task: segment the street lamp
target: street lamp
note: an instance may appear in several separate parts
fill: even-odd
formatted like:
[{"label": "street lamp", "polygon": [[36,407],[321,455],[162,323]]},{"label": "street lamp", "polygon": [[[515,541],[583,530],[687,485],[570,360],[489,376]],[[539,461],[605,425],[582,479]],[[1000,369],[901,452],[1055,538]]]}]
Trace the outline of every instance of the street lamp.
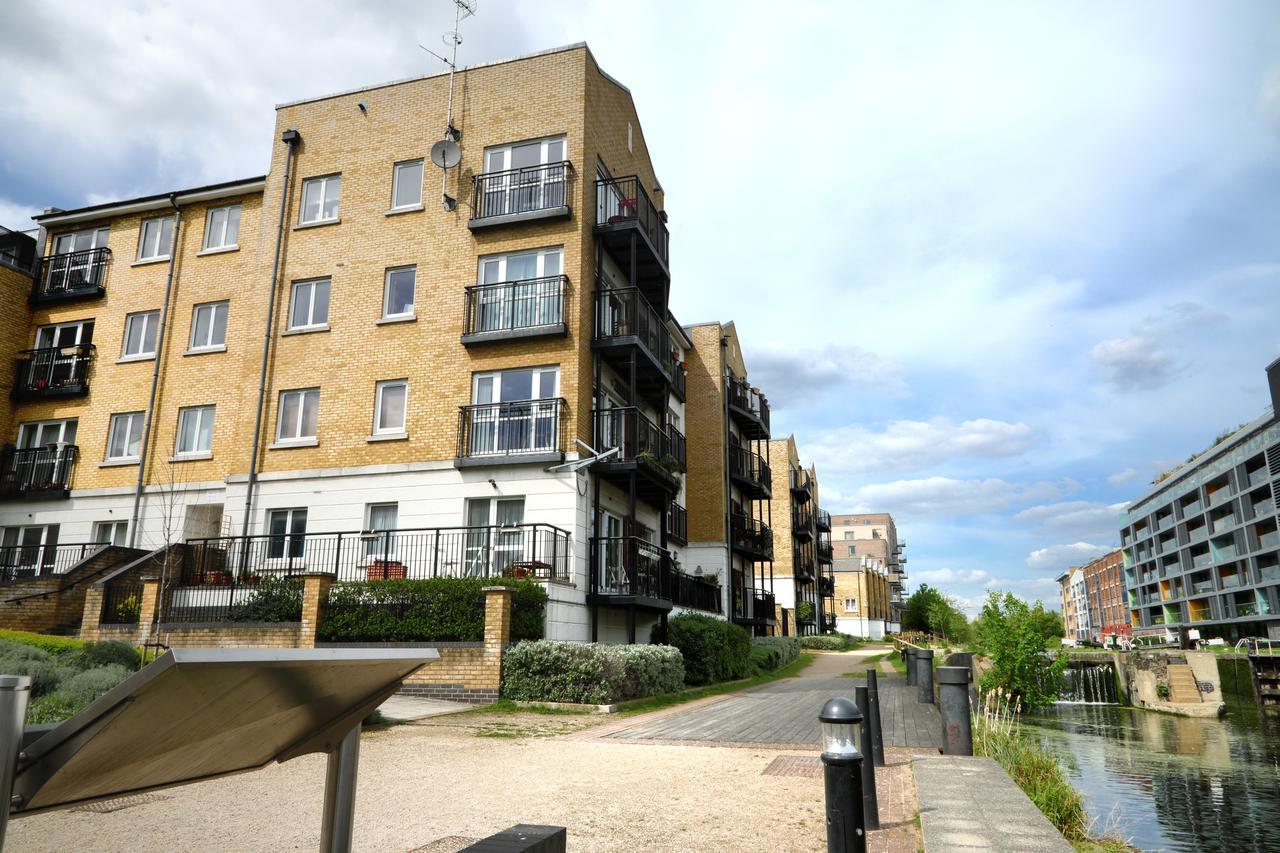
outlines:
[{"label": "street lamp", "polygon": [[819,714],[824,772],[828,853],[865,853],[866,847],[862,784],[862,757],[859,746],[862,715],[855,703],[843,697],[829,699]]}]

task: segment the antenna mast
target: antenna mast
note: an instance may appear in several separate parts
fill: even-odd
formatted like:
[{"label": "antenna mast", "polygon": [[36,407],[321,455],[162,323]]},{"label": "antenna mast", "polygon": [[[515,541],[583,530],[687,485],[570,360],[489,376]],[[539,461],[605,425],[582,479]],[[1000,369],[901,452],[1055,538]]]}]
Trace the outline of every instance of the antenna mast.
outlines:
[{"label": "antenna mast", "polygon": [[441,189],[442,205],[447,212],[456,209],[457,200],[447,195],[447,169],[458,162],[460,155],[456,145],[461,136],[461,131],[454,127],[452,113],[454,97],[458,47],[462,42],[460,31],[461,21],[476,14],[478,0],[454,0],[455,10],[455,25],[453,30],[441,36],[443,43],[450,48],[450,55],[448,59],[420,44],[419,47],[444,63],[449,69],[449,89],[447,107],[446,126],[442,141],[447,145],[453,145],[447,157],[442,151],[440,160],[433,159],[442,169]]}]

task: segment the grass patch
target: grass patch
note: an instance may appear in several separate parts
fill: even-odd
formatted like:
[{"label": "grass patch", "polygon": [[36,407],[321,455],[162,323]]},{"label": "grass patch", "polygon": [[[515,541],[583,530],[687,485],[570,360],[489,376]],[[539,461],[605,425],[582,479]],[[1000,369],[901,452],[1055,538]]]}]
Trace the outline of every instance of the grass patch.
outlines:
[{"label": "grass patch", "polygon": [[758,686],[783,678],[795,676],[812,663],[815,656],[809,653],[802,653],[798,659],[777,670],[759,674],[747,679],[727,682],[700,688],[656,696],[627,703],[616,713],[620,716],[630,716],[662,709],[708,697],[730,693]]},{"label": "grass patch", "polygon": [[890,663],[898,674],[905,677],[907,673],[906,663],[900,652],[895,651],[888,654],[886,658]]}]

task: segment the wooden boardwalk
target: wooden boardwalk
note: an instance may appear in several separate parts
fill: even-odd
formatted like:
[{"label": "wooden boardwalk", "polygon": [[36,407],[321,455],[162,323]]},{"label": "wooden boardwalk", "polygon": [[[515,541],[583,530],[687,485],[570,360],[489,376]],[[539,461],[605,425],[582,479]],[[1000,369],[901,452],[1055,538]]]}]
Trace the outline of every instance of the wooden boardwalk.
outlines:
[{"label": "wooden boardwalk", "polygon": [[[776,682],[717,701],[612,731],[606,738],[631,742],[648,742],[816,748],[820,735],[817,715],[825,702],[836,695],[854,699],[854,688],[864,681],[850,678],[808,677],[801,676]],[[883,737],[886,746],[940,748],[941,724],[937,706],[918,703],[916,689],[907,686],[902,676],[878,674]]]}]

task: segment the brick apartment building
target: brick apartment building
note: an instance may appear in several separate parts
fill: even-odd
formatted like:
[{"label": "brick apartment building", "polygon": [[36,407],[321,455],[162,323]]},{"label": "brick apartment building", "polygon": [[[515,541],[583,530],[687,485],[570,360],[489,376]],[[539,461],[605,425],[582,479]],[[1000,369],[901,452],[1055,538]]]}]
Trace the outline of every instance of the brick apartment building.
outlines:
[{"label": "brick apartment building", "polygon": [[773,566],[778,609],[788,611],[786,619],[794,619],[794,626],[787,624],[783,626],[788,634],[810,635],[835,630],[834,584],[830,535],[830,514],[820,507],[818,478],[815,467],[804,468],[801,463],[794,436],[768,441],[767,455],[771,467]]}]

